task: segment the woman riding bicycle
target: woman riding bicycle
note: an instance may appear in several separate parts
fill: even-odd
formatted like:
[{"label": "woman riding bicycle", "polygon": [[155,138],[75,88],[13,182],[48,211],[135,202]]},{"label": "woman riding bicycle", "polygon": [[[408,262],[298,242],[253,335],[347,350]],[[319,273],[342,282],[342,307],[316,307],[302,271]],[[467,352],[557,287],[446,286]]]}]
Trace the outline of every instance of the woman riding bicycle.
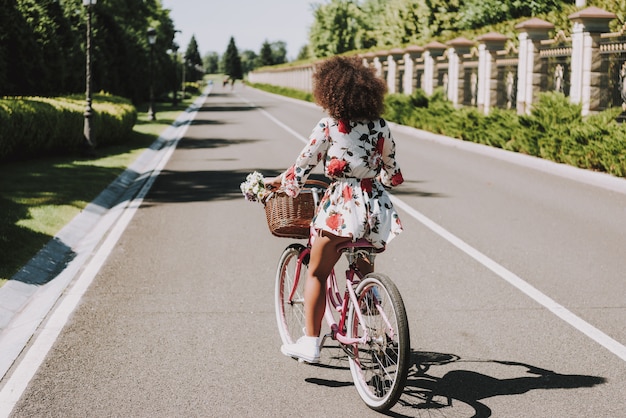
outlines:
[{"label": "woman riding bicycle", "polygon": [[[314,167],[323,161],[325,175],[332,181],[322,199],[312,223],[317,233],[312,245],[305,286],[305,335],[292,344],[285,344],[280,348],[283,354],[311,363],[319,363],[321,325],[324,314],[326,299],[325,295],[326,279],[341,256],[337,248],[347,242],[363,238],[371,242],[373,247],[381,249],[403,230],[400,221],[384,187],[394,187],[404,181],[395,157],[395,144],[387,123],[382,117],[386,83],[356,57],[333,57],[318,65],[313,76],[314,85],[313,94],[317,103],[328,113],[329,117],[321,119],[314,128],[308,143],[297,158],[296,163],[279,176],[265,179],[266,186],[282,187],[289,196],[297,196]],[[358,268],[365,274],[373,269],[363,259]]]}]

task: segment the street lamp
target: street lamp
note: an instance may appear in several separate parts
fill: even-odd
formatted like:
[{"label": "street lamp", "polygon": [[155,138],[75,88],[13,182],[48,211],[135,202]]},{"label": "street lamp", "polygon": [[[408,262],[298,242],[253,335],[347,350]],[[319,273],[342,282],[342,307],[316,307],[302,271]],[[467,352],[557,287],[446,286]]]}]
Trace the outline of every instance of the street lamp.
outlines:
[{"label": "street lamp", "polygon": [[91,44],[92,30],[91,26],[92,16],[92,8],[97,2],[97,0],[83,0],[83,6],[86,7],[87,13],[87,23],[86,46],[86,106],[84,114],[84,137],[87,153],[93,154],[95,143],[91,127],[91,118],[93,113],[92,104],[92,91],[91,68]]},{"label": "street lamp", "polygon": [[[173,40],[172,44],[172,48],[174,52],[174,79],[173,104],[174,106],[178,105],[178,97],[177,93],[178,89],[178,55],[179,45]],[[182,33],[182,30],[174,30],[174,39],[177,33]]]},{"label": "street lamp", "polygon": [[148,41],[150,45],[150,61],[149,65],[150,85],[150,103],[148,113],[149,119],[152,121],[156,120],[155,104],[154,93],[154,65],[153,61],[154,49],[154,45],[156,41],[156,31],[154,28],[150,27],[147,32],[148,37]]},{"label": "street lamp", "polygon": [[173,100],[172,105],[174,106],[178,105],[178,99],[177,95],[178,85],[178,77],[177,73],[178,69],[178,53],[179,45],[175,42],[173,42],[172,47],[173,54],[174,72],[173,95]]}]

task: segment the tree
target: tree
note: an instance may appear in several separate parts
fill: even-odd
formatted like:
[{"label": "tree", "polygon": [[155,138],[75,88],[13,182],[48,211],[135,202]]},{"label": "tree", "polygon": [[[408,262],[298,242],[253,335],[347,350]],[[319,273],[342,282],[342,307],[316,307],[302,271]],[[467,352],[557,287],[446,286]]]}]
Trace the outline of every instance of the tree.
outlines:
[{"label": "tree", "polygon": [[218,73],[219,67],[219,55],[215,52],[208,52],[204,57],[203,61],[204,63],[204,67],[207,74],[213,74]]},{"label": "tree", "polygon": [[463,0],[425,0],[429,12],[427,25],[430,30],[430,33],[434,35],[442,33],[443,31],[452,30],[456,27],[459,16],[459,8],[466,2]]},{"label": "tree", "polygon": [[363,16],[375,16],[378,18],[373,22],[373,27],[370,33],[371,38],[376,39],[377,45],[386,47],[393,46],[400,46],[412,43],[416,43],[421,39],[426,38],[428,25],[428,19],[429,9],[423,0],[390,0],[383,5],[379,0],[376,6],[379,9],[382,5],[382,10],[375,14],[364,13]]},{"label": "tree", "polygon": [[311,55],[309,45],[303,45],[300,49],[298,54],[296,60],[306,60],[312,58]]},{"label": "tree", "polygon": [[223,65],[224,73],[232,79],[243,79],[243,72],[242,68],[241,59],[233,37],[231,37],[228,44],[227,49],[223,56]]},{"label": "tree", "polygon": [[257,67],[258,63],[258,58],[257,54],[253,51],[249,50],[245,50],[240,54],[243,74],[246,74],[253,70]]},{"label": "tree", "polygon": [[258,65],[261,67],[266,66],[270,66],[275,64],[274,59],[272,48],[269,42],[265,40],[261,48],[260,53],[258,57]]},{"label": "tree", "polygon": [[287,62],[287,56],[286,58],[287,52],[286,43],[283,41],[276,41],[271,44],[271,49],[272,57],[274,65],[281,64]]},{"label": "tree", "polygon": [[523,17],[530,17],[539,14],[561,9],[562,2],[555,0],[532,1],[524,0],[466,0],[459,11],[459,27],[469,29],[482,27],[486,25]]},{"label": "tree", "polygon": [[359,20],[360,10],[356,1],[352,0],[331,0],[329,3],[316,5],[314,9],[314,22],[311,28],[309,36],[312,50],[316,57],[326,57],[341,54],[345,52],[351,51],[357,48],[357,40],[359,32]]},{"label": "tree", "polygon": [[203,62],[201,56],[199,52],[198,45],[194,35],[192,35],[184,56],[185,60],[186,70],[186,79],[189,81],[197,81],[202,79],[204,75]]},{"label": "tree", "polygon": [[[79,0],[0,0],[0,95],[38,95],[47,96],[72,93],[83,93],[85,88],[86,9]],[[154,48],[153,60],[158,68],[167,68],[172,60],[165,51],[171,47],[174,34],[173,22],[169,17],[169,11],[162,9],[161,0],[108,0],[99,2],[92,9],[92,72],[93,88],[129,98],[135,103],[145,100],[148,94],[150,50],[147,39],[146,32],[149,27],[157,28],[157,42]],[[155,92],[158,96],[169,84],[168,71],[155,73]]]}]

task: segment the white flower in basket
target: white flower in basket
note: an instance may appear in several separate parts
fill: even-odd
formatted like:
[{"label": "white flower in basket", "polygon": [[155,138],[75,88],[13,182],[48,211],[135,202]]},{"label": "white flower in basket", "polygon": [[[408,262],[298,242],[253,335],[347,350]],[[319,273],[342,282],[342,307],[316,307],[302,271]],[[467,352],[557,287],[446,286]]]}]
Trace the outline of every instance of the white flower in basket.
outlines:
[{"label": "white flower in basket", "polygon": [[264,196],[266,192],[263,175],[261,173],[254,171],[256,172],[251,173],[246,177],[246,181],[241,183],[240,188],[246,200],[252,202],[261,201]]}]

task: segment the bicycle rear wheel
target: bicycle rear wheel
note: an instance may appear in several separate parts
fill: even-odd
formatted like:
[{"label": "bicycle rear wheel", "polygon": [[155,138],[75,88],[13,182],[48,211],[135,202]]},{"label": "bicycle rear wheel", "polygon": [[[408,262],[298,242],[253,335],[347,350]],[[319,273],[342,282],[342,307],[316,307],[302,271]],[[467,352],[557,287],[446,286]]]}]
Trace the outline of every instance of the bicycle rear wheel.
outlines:
[{"label": "bicycle rear wheel", "polygon": [[[360,396],[369,407],[380,412],[388,410],[396,403],[403,391],[408,373],[410,357],[410,340],[408,323],[405,307],[397,287],[387,276],[377,273],[369,273],[358,285],[356,291],[358,306],[350,304],[347,328],[347,337],[358,337],[363,335],[363,329],[366,329],[369,337],[367,343],[351,346],[349,361],[350,368],[355,385]],[[361,313],[362,323],[357,313],[357,308]]]},{"label": "bicycle rear wheel", "polygon": [[[304,285],[306,277],[308,258],[304,252],[309,250],[304,246],[300,244],[290,244],[283,252],[280,258],[276,274],[275,295],[275,308],[277,323],[281,339],[284,344],[290,344],[295,342],[299,337],[303,335],[303,328],[305,327],[304,306]],[[301,254],[306,257],[301,264],[298,261]],[[300,267],[299,275],[297,271],[299,265]]]}]

